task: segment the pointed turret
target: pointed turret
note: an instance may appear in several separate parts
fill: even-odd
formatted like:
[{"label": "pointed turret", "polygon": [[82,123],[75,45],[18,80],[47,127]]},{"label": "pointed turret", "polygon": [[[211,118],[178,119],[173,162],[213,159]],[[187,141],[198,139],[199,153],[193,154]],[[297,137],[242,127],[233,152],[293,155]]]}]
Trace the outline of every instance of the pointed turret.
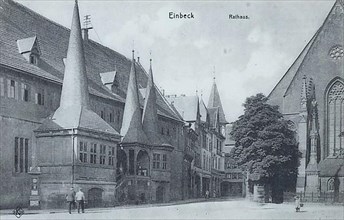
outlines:
[{"label": "pointed turret", "polygon": [[201,122],[206,123],[208,122],[209,118],[208,119],[209,115],[209,114],[205,104],[203,100],[202,96],[201,96],[199,105],[201,118]]},{"label": "pointed turret", "polygon": [[311,123],[310,140],[311,144],[310,155],[310,160],[307,166],[306,170],[306,174],[307,178],[306,181],[307,183],[306,188],[306,192],[309,193],[316,193],[314,194],[316,197],[319,192],[319,172],[317,160],[317,151],[318,137],[318,133],[316,119],[316,112],[317,104],[314,98],[312,101],[312,116]]},{"label": "pointed turret", "polygon": [[82,106],[89,109],[89,98],[87,82],[84,52],[81,30],[78,5],[77,1],[75,3],[73,15],[70,35],[68,48],[66,64],[63,82],[63,86],[60,103],[60,108],[65,109],[72,107],[75,108],[79,108]]},{"label": "pointed turret", "polygon": [[60,105],[53,115],[44,122],[37,131],[44,130],[53,130],[66,129],[83,128],[96,131],[103,132],[115,135],[120,135],[115,130],[95,113],[91,109],[89,101],[88,83],[87,79],[85,61],[83,44],[79,14],[78,4],[76,0],[75,3],[72,20],[72,24],[71,28],[65,68],[60,103]]},{"label": "pointed turret", "polygon": [[226,120],[224,112],[220,98],[220,97],[215,80],[215,78],[214,76],[214,81],[212,87],[207,107],[210,108],[214,108],[218,107],[219,109],[219,116],[220,124],[228,124],[228,122]]},{"label": "pointed turret", "polygon": [[130,72],[126,99],[121,130],[121,134],[123,138],[122,142],[131,143],[147,143],[147,138],[143,130],[142,123],[141,109],[140,107],[137,82],[136,76],[136,72],[134,54],[134,50],[133,52],[132,63]]},{"label": "pointed turret", "polygon": [[143,127],[146,132],[150,132],[157,133],[158,130],[157,125],[157,118],[156,97],[156,92],[154,84],[152,69],[152,61],[150,58],[150,65],[149,74],[146,91],[144,108],[143,113],[143,120],[142,118]]}]

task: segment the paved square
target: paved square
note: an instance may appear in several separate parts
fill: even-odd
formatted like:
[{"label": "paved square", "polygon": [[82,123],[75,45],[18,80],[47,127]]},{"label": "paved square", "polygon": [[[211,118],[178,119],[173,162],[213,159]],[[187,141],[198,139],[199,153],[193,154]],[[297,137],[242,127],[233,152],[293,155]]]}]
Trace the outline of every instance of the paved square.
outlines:
[{"label": "paved square", "polygon": [[[243,200],[238,201],[212,201],[177,205],[163,206],[155,206],[151,205],[136,207],[122,207],[103,209],[89,209],[83,214],[78,214],[75,210],[71,215],[66,211],[59,213],[50,214],[44,211],[40,214],[25,214],[19,219],[51,219],[49,220],[56,219],[322,219],[333,219],[344,220],[344,206],[336,205],[314,204],[305,204],[305,207],[300,212],[296,213],[292,203],[280,204],[268,204],[260,205],[256,203]],[[18,219],[13,215],[2,215],[0,220],[11,219]]]}]

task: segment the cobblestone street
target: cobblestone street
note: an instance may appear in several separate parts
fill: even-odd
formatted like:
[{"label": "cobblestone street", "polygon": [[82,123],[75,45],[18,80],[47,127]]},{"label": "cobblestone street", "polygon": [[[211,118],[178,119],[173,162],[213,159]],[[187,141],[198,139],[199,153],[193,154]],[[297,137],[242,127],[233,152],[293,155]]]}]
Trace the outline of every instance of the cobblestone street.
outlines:
[{"label": "cobblestone street", "polygon": [[[161,206],[146,205],[135,207],[120,207],[104,209],[89,209],[83,214],[78,214],[76,210],[70,215],[67,211],[61,210],[43,210],[35,213],[31,211],[32,214],[24,214],[20,219],[70,219],[340,219],[344,219],[344,207],[340,205],[306,204],[304,208],[300,212],[296,213],[294,209],[294,204],[290,203],[280,204],[266,204],[262,205],[244,200],[234,201],[207,201],[195,203],[183,204],[176,204]],[[1,220],[10,219],[17,219],[14,215],[2,212]]]}]

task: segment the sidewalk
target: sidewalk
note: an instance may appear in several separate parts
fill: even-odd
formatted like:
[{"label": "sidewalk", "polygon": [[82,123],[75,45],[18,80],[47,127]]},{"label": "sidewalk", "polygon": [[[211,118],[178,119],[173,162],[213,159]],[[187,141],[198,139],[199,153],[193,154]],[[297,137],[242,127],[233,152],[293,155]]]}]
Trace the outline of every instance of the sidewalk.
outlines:
[{"label": "sidewalk", "polygon": [[[168,206],[184,204],[192,203],[196,203],[209,201],[224,200],[224,198],[213,198],[209,199],[201,198],[197,198],[195,199],[191,199],[174,201],[166,203],[141,204],[137,205],[125,205],[112,207],[100,208],[90,208],[86,209],[86,212],[90,213],[94,212],[105,211],[109,211],[115,209],[120,209],[141,208],[151,207],[164,206]],[[39,214],[43,214],[64,213],[68,212],[67,207],[66,205],[66,209],[50,209],[30,210],[27,208],[23,208],[25,215]],[[5,210],[0,210],[0,216],[3,215],[13,215],[13,209],[3,209]],[[77,208],[72,211],[77,212]]]}]

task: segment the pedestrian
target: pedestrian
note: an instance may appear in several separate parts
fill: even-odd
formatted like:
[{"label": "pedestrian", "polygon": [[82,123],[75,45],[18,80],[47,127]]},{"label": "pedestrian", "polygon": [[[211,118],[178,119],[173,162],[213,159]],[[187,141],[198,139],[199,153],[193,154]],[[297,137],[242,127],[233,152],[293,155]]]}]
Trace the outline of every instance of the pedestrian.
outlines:
[{"label": "pedestrian", "polygon": [[82,193],[82,188],[79,188],[79,190],[76,194],[76,199],[77,203],[78,213],[80,213],[80,207],[82,211],[83,214],[84,212],[84,205],[85,197],[83,191]]},{"label": "pedestrian", "polygon": [[67,193],[66,198],[68,205],[69,214],[71,214],[72,206],[74,207],[75,203],[75,192],[73,186],[71,189],[70,187],[70,192],[68,192],[68,195]]},{"label": "pedestrian", "polygon": [[206,199],[209,199],[209,190],[206,190]]},{"label": "pedestrian", "polygon": [[299,212],[300,210],[301,205],[300,204],[300,197],[296,195],[294,198],[295,200],[295,206],[296,212]]}]

